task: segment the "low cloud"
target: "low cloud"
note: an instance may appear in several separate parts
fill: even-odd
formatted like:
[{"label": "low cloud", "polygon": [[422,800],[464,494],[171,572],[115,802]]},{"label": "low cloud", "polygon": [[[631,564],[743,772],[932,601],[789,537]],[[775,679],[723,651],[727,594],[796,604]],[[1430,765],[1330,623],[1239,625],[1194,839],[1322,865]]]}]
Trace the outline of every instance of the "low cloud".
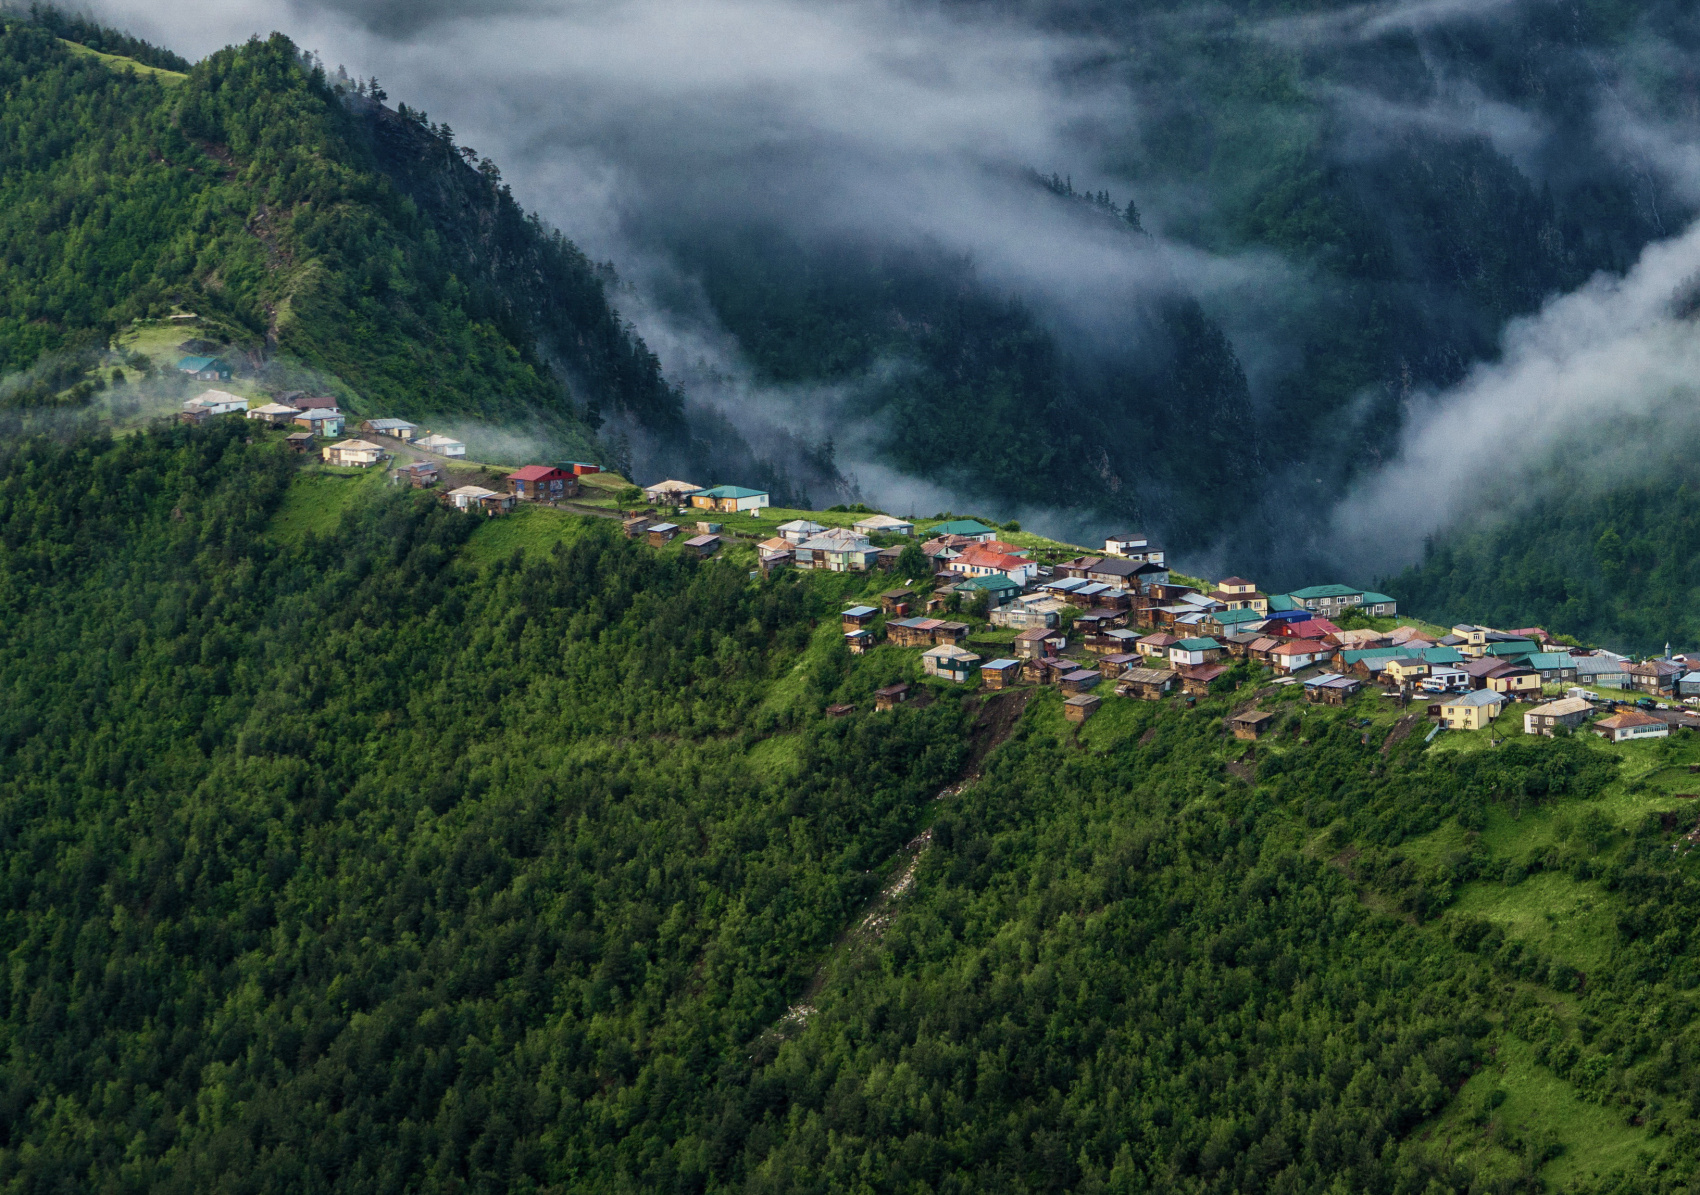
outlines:
[{"label": "low cloud", "polygon": [[1625,277],[1598,276],[1578,290],[1549,302],[1539,314],[1507,325],[1498,362],[1478,364],[1458,387],[1414,400],[1406,433],[1393,463],[1360,481],[1339,505],[1333,517],[1334,555],[1388,569],[1417,558],[1424,537],[1447,527],[1505,513],[1533,495],[1607,486],[1650,473],[1700,429],[1700,330],[1694,319],[1700,304],[1700,224],[1678,237],[1650,246]]}]

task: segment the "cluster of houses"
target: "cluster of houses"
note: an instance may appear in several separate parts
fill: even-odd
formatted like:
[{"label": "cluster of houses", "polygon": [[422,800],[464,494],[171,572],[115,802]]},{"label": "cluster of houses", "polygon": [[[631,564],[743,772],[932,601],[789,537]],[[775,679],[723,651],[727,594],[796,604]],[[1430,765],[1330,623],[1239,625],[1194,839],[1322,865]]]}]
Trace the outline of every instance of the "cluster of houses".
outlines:
[{"label": "cluster of houses", "polygon": [[[297,391],[283,393],[277,400],[250,407],[247,398],[213,388],[183,403],[180,420],[194,425],[223,414],[242,413],[250,420],[274,426],[297,428],[285,438],[293,451],[307,453],[318,447],[321,440],[332,440],[342,436],[347,421],[333,396],[316,396]],[[466,445],[448,436],[433,433],[406,420],[376,417],[359,423],[361,433],[387,437],[446,458],[465,457]],[[391,455],[381,445],[358,438],[322,446],[321,453],[326,463],[366,467],[379,463]]]}]

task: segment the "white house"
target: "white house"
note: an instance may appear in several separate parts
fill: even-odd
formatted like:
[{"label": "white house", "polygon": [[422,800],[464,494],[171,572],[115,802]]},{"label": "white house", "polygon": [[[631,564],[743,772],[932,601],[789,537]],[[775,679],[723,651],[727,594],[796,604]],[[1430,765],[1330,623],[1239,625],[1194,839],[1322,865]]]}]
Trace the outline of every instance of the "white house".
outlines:
[{"label": "white house", "polygon": [[1214,662],[1221,653],[1221,645],[1213,638],[1185,638],[1173,644],[1167,650],[1171,665],[1184,666],[1192,666]]},{"label": "white house", "polygon": [[794,544],[800,544],[809,539],[828,531],[826,526],[804,519],[798,519],[779,525],[776,530],[778,535]]},{"label": "white house", "polygon": [[1038,564],[1032,560],[995,551],[977,543],[948,561],[948,569],[971,577],[1001,575],[1024,587],[1037,575]]},{"label": "white house", "polygon": [[674,479],[668,479],[645,488],[646,501],[652,504],[684,505],[692,494],[698,492],[703,488],[696,484]]},{"label": "white house", "polygon": [[1151,563],[1161,565],[1165,563],[1165,554],[1162,549],[1151,545],[1144,534],[1125,533],[1107,537],[1105,541],[1105,551],[1107,555],[1125,558],[1138,563]]},{"label": "white house", "polygon": [[840,572],[865,571],[876,565],[880,550],[865,537],[847,529],[837,528],[799,543],[795,550],[796,565],[801,568],[814,568]]},{"label": "white house", "polygon": [[497,496],[497,492],[482,487],[471,485],[467,485],[448,492],[446,496],[457,508],[464,510],[470,508],[476,509],[483,498]]},{"label": "white house", "polygon": [[961,683],[969,680],[982,657],[957,645],[943,644],[922,653],[923,668],[926,675],[939,676]]},{"label": "white house", "polygon": [[210,415],[214,415],[247,410],[247,400],[230,393],[215,389],[207,391],[183,404],[183,409],[187,412],[204,412]]},{"label": "white house", "polygon": [[414,441],[417,447],[446,457],[461,458],[467,454],[465,444],[444,435],[434,433]]},{"label": "white house", "polygon": [[328,464],[361,467],[368,467],[381,461],[385,455],[384,450],[379,446],[363,440],[351,439],[323,448],[323,458]]},{"label": "white house", "polygon": [[880,533],[908,536],[913,534],[914,528],[913,524],[886,514],[880,513],[857,521],[852,525],[855,530],[868,534]]},{"label": "white house", "polygon": [[251,420],[263,420],[269,424],[278,425],[289,423],[298,413],[296,409],[279,403],[268,403],[247,411],[247,418]]}]

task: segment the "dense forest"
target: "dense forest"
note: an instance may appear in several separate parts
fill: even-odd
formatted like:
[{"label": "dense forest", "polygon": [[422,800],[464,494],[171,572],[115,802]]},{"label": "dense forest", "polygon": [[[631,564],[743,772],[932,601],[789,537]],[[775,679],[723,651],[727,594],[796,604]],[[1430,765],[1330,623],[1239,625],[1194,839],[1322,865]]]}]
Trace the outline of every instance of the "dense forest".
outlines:
[{"label": "dense forest", "polygon": [[[1700,952],[1682,915],[1698,878],[1645,770],[1700,757],[1687,733],[1630,760],[1579,739],[1517,740],[1495,751],[1436,750],[1380,712],[1277,702],[1277,733],[1248,754],[1221,730],[1238,684],[1194,707],[1121,702],[1079,731],[1062,722],[1056,691],[979,696],[947,684],[894,713],[867,712],[872,688],[916,673],[910,654],[845,655],[835,613],[844,577],[750,579],[736,564],[655,551],[594,520],[571,521],[556,547],[487,560],[466,548],[499,527],[382,485],[322,529],[302,513],[351,479],[322,473],[237,424],[8,444],[0,454],[0,921],[9,979],[0,991],[0,1181],[9,1189],[213,1190],[1524,1191],[1565,1165],[1572,1190],[1684,1190],[1697,1159]],[[1585,890],[1607,919],[1588,941],[1518,927],[1480,900]]]}]

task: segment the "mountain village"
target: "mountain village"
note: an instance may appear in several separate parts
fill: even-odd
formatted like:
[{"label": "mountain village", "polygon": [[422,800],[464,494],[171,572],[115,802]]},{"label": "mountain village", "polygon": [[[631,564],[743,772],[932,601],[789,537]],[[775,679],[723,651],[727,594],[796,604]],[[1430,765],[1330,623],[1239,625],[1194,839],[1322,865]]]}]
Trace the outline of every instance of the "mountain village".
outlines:
[{"label": "mountain village", "polygon": [[[1139,533],[1108,536],[1101,551],[1064,558],[1063,545],[1023,546],[1000,539],[1005,530],[967,517],[920,520],[869,511],[848,526],[830,526],[804,516],[780,523],[754,542],[758,576],[789,569],[872,574],[922,573],[846,607],[839,616],[847,650],[861,656],[881,643],[919,651],[923,677],[998,690],[1022,685],[1057,686],[1069,721],[1086,722],[1108,698],[1186,702],[1253,677],[1238,665],[1267,671],[1274,687],[1296,684],[1311,703],[1342,705],[1366,690],[1405,706],[1418,703],[1435,730],[1482,731],[1521,705],[1524,733],[1549,735],[1587,729],[1615,743],[1667,736],[1678,727],[1699,728],[1700,653],[1639,660],[1550,635],[1539,626],[1503,630],[1465,623],[1446,629],[1399,622],[1393,597],[1352,585],[1331,582],[1274,594],[1237,575],[1209,583],[1170,572],[1164,550]],[[443,504],[491,518],[513,513],[520,504],[571,505],[603,467],[586,461],[524,466],[507,473],[499,490],[454,476],[467,445],[400,418],[360,420],[357,438],[340,439],[347,423],[334,398],[290,392],[260,403],[212,389],[182,405],[185,423],[233,413],[281,430],[291,451],[318,454],[326,466],[363,469],[386,464],[395,482],[439,491]],[[578,513],[620,517],[625,536],[707,557],[750,536],[735,522],[770,510],[770,494],[757,489],[665,479],[642,489],[644,510],[578,508]],[[1230,720],[1235,736],[1256,740],[1275,716],[1251,707]],[[923,695],[920,687],[900,682],[875,693],[875,709],[887,710]],[[191,358],[178,368],[203,381],[228,378],[217,358]]]}]

